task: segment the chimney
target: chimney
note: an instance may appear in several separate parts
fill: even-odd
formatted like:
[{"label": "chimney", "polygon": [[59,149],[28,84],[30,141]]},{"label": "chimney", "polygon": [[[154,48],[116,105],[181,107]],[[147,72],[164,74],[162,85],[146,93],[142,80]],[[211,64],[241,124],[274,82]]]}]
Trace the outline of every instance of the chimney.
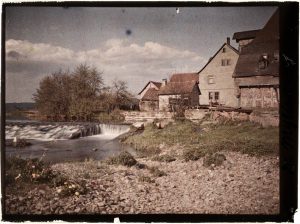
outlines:
[{"label": "chimney", "polygon": [[230,37],[227,37],[227,44],[230,45]]},{"label": "chimney", "polygon": [[165,78],[163,79],[162,80],[162,87],[166,85],[167,83],[167,79]]}]

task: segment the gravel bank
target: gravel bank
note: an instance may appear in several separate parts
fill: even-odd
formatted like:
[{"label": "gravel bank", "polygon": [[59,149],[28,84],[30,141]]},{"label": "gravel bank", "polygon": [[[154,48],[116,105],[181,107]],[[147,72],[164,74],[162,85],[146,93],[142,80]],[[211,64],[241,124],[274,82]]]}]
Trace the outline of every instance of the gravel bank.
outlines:
[{"label": "gravel bank", "polygon": [[170,163],[158,162],[145,159],[137,159],[139,163],[144,164],[149,167],[157,166],[160,170],[165,172],[167,176],[156,177],[147,170],[136,167],[129,168],[122,166],[106,165],[100,162],[93,161],[78,163],[66,163],[53,165],[52,168],[58,170],[74,180],[85,180],[88,191],[85,195],[73,195],[62,198],[58,196],[57,189],[51,188],[46,185],[34,185],[25,192],[19,193],[8,191],[6,199],[6,209],[8,214],[68,214],[72,213],[107,214],[113,213],[117,214],[158,213],[185,213],[218,214],[279,214],[279,161],[277,157],[253,157],[235,152],[222,152],[226,157],[226,161],[220,166],[207,168],[203,166],[203,160],[185,162],[179,159]]}]

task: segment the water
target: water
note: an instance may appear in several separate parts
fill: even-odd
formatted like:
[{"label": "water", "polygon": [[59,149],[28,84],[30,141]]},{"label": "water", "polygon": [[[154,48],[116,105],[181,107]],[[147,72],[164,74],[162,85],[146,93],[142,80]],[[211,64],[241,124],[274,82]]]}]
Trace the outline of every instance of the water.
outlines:
[{"label": "water", "polygon": [[[6,127],[6,139],[14,137],[17,133],[19,137],[29,139],[28,141],[33,145],[22,148],[6,147],[5,151],[6,153],[6,157],[18,155],[23,158],[42,158],[45,162],[56,163],[62,162],[83,161],[86,159],[102,160],[117,154],[122,150],[126,150],[135,155],[134,151],[131,147],[122,145],[116,138],[118,136],[128,131],[130,126],[124,125],[89,124],[88,125],[76,124],[69,125],[65,124],[58,125],[56,124],[32,124],[22,122],[18,124],[14,123]],[[76,139],[69,139],[65,137],[70,136],[70,133],[74,133],[79,130],[81,131],[83,137]]]}]

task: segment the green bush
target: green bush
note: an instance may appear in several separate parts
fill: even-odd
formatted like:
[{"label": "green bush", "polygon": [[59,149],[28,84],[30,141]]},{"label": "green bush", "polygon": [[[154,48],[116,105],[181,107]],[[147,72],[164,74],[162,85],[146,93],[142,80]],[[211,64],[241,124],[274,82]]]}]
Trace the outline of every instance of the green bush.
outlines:
[{"label": "green bush", "polygon": [[119,154],[119,155],[112,157],[107,160],[107,163],[111,165],[121,165],[125,166],[130,167],[136,164],[137,164],[137,162],[133,156],[128,152],[126,151],[124,151]]},{"label": "green bush", "polygon": [[62,175],[52,170],[49,165],[44,163],[38,159],[24,159],[17,157],[11,157],[6,160],[5,167],[5,178],[6,184],[13,184],[17,182],[38,183],[47,183],[54,186],[58,186],[66,180]]}]

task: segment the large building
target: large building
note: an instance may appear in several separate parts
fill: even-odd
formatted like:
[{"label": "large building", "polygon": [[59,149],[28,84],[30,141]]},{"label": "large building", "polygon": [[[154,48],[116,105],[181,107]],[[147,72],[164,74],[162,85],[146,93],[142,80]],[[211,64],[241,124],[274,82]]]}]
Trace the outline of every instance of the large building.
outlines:
[{"label": "large building", "polygon": [[272,16],[262,30],[259,30],[256,34],[255,38],[248,44],[242,47],[233,75],[237,89],[239,102],[239,106],[245,108],[269,108],[273,107],[277,108],[279,103],[279,11],[277,10]]},{"label": "large building", "polygon": [[234,80],[232,76],[238,59],[239,54],[238,50],[230,45],[230,40],[231,39],[227,38],[227,42],[222,45],[217,51],[210,59],[207,63],[199,72],[199,87],[201,91],[200,101],[200,105],[219,105],[231,107],[238,107],[238,99],[236,95],[236,89]]}]

